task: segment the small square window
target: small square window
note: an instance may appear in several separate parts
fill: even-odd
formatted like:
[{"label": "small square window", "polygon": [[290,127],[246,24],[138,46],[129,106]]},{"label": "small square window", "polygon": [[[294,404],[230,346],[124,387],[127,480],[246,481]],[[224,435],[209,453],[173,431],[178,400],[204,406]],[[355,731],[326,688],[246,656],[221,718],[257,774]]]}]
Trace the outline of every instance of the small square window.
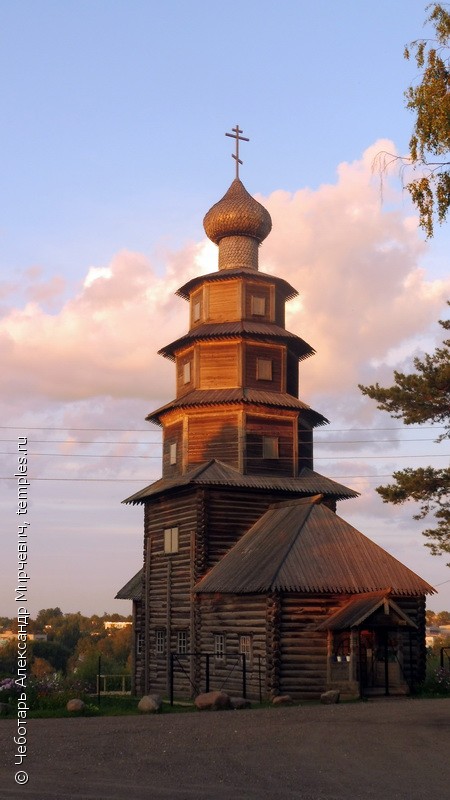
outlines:
[{"label": "small square window", "polygon": [[191,379],[191,362],[189,361],[183,365],[183,378],[184,384],[190,383]]},{"label": "small square window", "polygon": [[177,654],[183,655],[187,653],[187,631],[177,631]]},{"label": "small square window", "polygon": [[178,528],[177,527],[173,528],[169,528],[164,530],[164,552],[167,554],[175,553],[178,552],[179,543],[178,538]]},{"label": "small square window", "polygon": [[263,316],[266,314],[266,299],[263,297],[255,296],[251,296],[251,311],[252,315]]},{"label": "small square window", "polygon": [[201,303],[199,300],[193,303],[193,321],[196,322],[200,320],[201,316]]},{"label": "small square window", "polygon": [[278,437],[273,437],[263,436],[263,452],[262,457],[265,459],[279,459],[279,442]]},{"label": "small square window", "polygon": [[272,360],[270,359],[257,358],[256,369],[256,376],[257,380],[263,380],[272,381]]},{"label": "small square window", "polygon": [[170,465],[175,465],[177,461],[177,443],[175,442],[170,444],[169,455],[169,461]]},{"label": "small square window", "polygon": [[155,633],[156,633],[156,640],[155,644],[156,654],[161,655],[165,653],[166,645],[166,633],[165,629],[157,629]]},{"label": "small square window", "polygon": [[214,634],[214,656],[217,661],[223,661],[225,657],[225,634]]}]

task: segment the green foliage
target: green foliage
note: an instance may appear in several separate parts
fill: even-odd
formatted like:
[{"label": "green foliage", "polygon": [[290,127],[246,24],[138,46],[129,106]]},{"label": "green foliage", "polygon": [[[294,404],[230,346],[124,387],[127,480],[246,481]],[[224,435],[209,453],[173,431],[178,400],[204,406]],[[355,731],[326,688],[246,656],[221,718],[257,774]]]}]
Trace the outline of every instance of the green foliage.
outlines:
[{"label": "green foliage", "polygon": [[56,672],[65,672],[66,670],[67,662],[71,654],[71,649],[56,641],[38,641],[33,643],[33,657],[42,658],[49,662],[50,664]]},{"label": "green foliage", "polygon": [[415,115],[415,122],[410,142],[410,162],[414,168],[420,168],[422,175],[406,185],[419,212],[421,225],[429,237],[433,235],[435,215],[441,224],[446,218],[450,202],[450,15],[447,4],[433,3],[426,7],[430,12],[426,20],[434,26],[435,38],[431,40],[422,39],[414,41],[404,50],[405,59],[414,58],[421,73],[419,82],[409,87],[405,93],[406,105]]},{"label": "green foliage", "polygon": [[[432,355],[426,354],[423,359],[414,359],[415,373],[407,374],[394,371],[394,385],[387,388],[380,387],[378,383],[370,386],[358,386],[363,394],[375,400],[379,409],[386,411],[394,418],[401,418],[406,425],[413,424],[436,423],[444,425],[445,431],[437,440],[442,441],[450,437],[450,339],[446,339],[435,351]],[[409,468],[392,473],[395,483],[386,486],[380,486],[376,490],[386,503],[400,504],[412,499],[419,504],[419,512],[413,517],[420,520],[433,513],[437,526],[424,530],[423,535],[430,540],[426,545],[435,556],[450,551],[450,468],[435,469],[431,467]],[[450,320],[440,321],[441,326],[446,330],[450,330]]]}]

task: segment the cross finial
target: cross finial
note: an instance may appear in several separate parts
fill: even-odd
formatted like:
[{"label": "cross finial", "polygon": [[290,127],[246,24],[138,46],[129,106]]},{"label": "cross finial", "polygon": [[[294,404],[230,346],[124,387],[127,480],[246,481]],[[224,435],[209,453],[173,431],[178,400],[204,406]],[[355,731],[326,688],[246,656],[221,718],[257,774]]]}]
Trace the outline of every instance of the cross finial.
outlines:
[{"label": "cross finial", "polygon": [[236,139],[236,154],[232,153],[232,157],[236,160],[236,178],[239,178],[239,164],[243,163],[239,156],[239,141],[249,141],[249,138],[240,136],[243,132],[239,127],[238,123],[235,128],[232,128],[233,133],[225,133],[226,136]]}]

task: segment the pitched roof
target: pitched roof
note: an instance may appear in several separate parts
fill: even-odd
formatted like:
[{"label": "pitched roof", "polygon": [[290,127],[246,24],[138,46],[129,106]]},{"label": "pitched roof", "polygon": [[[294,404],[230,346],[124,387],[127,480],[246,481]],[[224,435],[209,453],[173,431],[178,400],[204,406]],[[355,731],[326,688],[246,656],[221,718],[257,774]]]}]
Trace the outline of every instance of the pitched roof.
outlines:
[{"label": "pitched roof", "polygon": [[431,586],[392,556],[318,501],[320,497],[283,502],[270,507],[239,541],[197,585],[194,590],[199,593],[260,593],[270,591],[294,591],[312,593],[357,593],[379,591],[390,585],[392,595],[422,595],[435,592]]},{"label": "pitched roof", "polygon": [[148,498],[183,486],[194,485],[211,485],[268,490],[279,490],[300,495],[314,495],[318,493],[332,497],[337,500],[357,497],[358,493],[308,468],[303,468],[297,478],[278,476],[244,475],[234,468],[220,461],[214,459],[198,466],[181,475],[170,478],[163,478],[151,484],[124,500],[124,503],[136,504],[143,503]]},{"label": "pitched roof", "polygon": [[289,394],[238,387],[229,389],[194,390],[179,398],[175,399],[147,415],[146,420],[161,424],[159,418],[163,413],[176,408],[200,407],[205,405],[262,404],[266,406],[287,409],[303,410],[303,416],[312,427],[328,424],[328,420],[321,414],[315,411],[296,397]]},{"label": "pitched roof", "polygon": [[391,611],[404,625],[417,628],[417,626],[403,610],[389,597],[390,589],[382,591],[364,594],[351,599],[346,605],[331,615],[316,627],[316,630],[342,630],[359,626],[373,614],[383,605],[387,616]]},{"label": "pitched roof", "polygon": [[143,569],[141,568],[116,594],[115,599],[125,599],[138,600],[142,598],[142,589]]},{"label": "pitched roof", "polygon": [[277,340],[288,344],[291,350],[302,360],[314,354],[315,350],[306,342],[295,334],[273,323],[256,322],[244,320],[240,321],[217,323],[204,323],[196,326],[178,339],[159,350],[159,354],[171,360],[175,359],[176,350],[194,341],[208,341],[216,339],[233,338],[237,336],[244,338],[256,338],[260,340],[270,341]]}]

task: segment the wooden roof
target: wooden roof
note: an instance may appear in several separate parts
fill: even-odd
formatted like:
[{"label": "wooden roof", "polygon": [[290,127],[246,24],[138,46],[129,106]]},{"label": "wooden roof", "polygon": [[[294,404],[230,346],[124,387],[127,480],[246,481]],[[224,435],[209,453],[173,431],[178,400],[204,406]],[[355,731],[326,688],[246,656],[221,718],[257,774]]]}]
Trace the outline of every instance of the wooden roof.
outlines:
[{"label": "wooden roof", "polygon": [[252,322],[246,320],[222,323],[204,323],[195,327],[183,336],[159,350],[158,354],[174,361],[176,351],[180,348],[196,341],[209,341],[219,339],[226,339],[239,337],[244,338],[253,338],[273,342],[273,340],[282,341],[302,360],[314,354],[315,350],[306,342],[296,335],[273,323]]},{"label": "wooden roof", "polygon": [[115,597],[115,599],[125,599],[138,600],[142,598],[142,591],[143,569],[140,569],[118,592]]},{"label": "wooden roof", "polygon": [[417,628],[417,626],[403,610],[389,597],[390,593],[390,588],[379,592],[369,593],[365,593],[356,597],[351,599],[345,606],[334,613],[316,627],[316,630],[344,630],[354,627],[360,626],[383,605],[387,617],[391,611],[401,624],[411,627]]},{"label": "wooden roof", "polygon": [[241,473],[236,469],[220,461],[213,459],[190,470],[183,475],[160,479],[124,500],[125,504],[141,504],[147,499],[158,494],[189,485],[251,488],[258,490],[273,490],[282,491],[310,496],[318,493],[332,497],[337,500],[357,497],[358,493],[308,468],[303,468],[298,477],[247,475]]},{"label": "wooden roof", "polygon": [[321,503],[320,497],[289,501],[274,505],[263,515],[221,560],[195,587],[196,593],[262,593],[270,591],[292,591],[306,593],[357,593],[379,591],[389,586],[393,595],[409,596],[430,594],[435,591],[429,584]]},{"label": "wooden roof", "polygon": [[253,404],[286,409],[304,410],[304,419],[313,427],[328,424],[328,420],[321,414],[312,409],[296,397],[289,394],[238,387],[239,388],[206,390],[197,389],[179,398],[173,400],[148,415],[146,420],[160,424],[159,417],[165,412],[178,408],[200,407],[207,405],[220,405]]},{"label": "wooden roof", "polygon": [[298,296],[298,291],[283,279],[255,269],[251,267],[247,268],[243,266],[235,269],[228,269],[202,275],[193,278],[177,290],[176,294],[184,299],[188,300],[191,294],[199,285],[212,282],[229,280],[231,278],[242,277],[246,277],[256,281],[268,282],[276,285],[282,290],[286,300],[292,299]]}]

